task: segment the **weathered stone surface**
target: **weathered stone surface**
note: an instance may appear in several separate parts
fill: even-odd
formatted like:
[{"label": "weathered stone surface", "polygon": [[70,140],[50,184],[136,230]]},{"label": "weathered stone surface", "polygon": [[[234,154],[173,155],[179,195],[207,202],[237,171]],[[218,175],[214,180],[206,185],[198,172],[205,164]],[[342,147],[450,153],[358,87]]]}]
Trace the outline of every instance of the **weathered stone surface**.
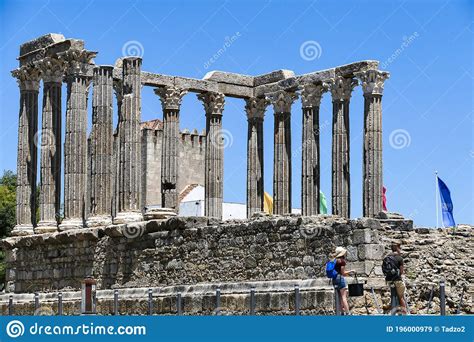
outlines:
[{"label": "weathered stone surface", "polygon": [[57,43],[65,41],[65,37],[62,34],[50,33],[34,39],[20,45],[20,56],[24,55],[33,51],[41,49]]},{"label": "weathered stone surface", "polygon": [[384,253],[384,246],[380,244],[363,244],[358,246],[358,255],[361,260],[379,260],[383,257]]},{"label": "weathered stone surface", "polygon": [[265,74],[259,75],[254,77],[254,82],[253,86],[256,87],[266,84],[271,83],[277,82],[281,80],[295,76],[294,72],[290,70],[285,70],[281,69],[283,70],[278,70]]},{"label": "weathered stone surface", "polygon": [[[302,218],[298,216],[279,216],[266,218],[260,217],[249,221],[237,220],[224,223],[202,217],[174,218],[109,226],[105,228],[92,228],[6,239],[2,243],[9,253],[15,249],[15,257],[8,257],[7,267],[16,273],[7,280],[14,286],[15,292],[44,290],[66,286],[77,288],[88,270],[96,278],[100,289],[106,289],[112,286],[150,286],[196,284],[204,282],[261,281],[292,279],[306,279],[324,276],[324,263],[331,257],[337,243],[351,248],[351,260],[363,262],[365,258],[375,258],[379,241],[372,239],[373,244],[359,244],[359,250],[355,252],[356,245],[352,245],[353,234],[359,229],[353,229],[352,221],[330,216],[317,216]],[[21,277],[23,273],[42,269],[42,274],[34,273],[34,283]],[[55,272],[62,273],[58,278],[47,276]],[[360,267],[370,268],[362,263]],[[364,249],[360,246],[370,246]]]},{"label": "weathered stone surface", "polygon": [[209,71],[203,78],[203,80],[207,80],[237,85],[249,87],[254,87],[254,77],[252,76],[233,73],[220,71]]}]

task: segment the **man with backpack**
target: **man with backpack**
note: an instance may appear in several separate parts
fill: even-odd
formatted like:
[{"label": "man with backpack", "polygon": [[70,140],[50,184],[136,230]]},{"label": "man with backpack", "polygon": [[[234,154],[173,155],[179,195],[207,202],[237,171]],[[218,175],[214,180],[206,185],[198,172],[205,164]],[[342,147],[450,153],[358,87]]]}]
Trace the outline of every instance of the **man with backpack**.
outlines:
[{"label": "man with backpack", "polygon": [[392,253],[388,255],[383,259],[382,268],[383,274],[385,275],[385,279],[390,288],[394,287],[395,288],[400,305],[402,313],[406,313],[405,290],[405,285],[401,277],[404,273],[404,264],[403,259],[401,255],[401,247],[400,243],[393,243],[391,247]]}]

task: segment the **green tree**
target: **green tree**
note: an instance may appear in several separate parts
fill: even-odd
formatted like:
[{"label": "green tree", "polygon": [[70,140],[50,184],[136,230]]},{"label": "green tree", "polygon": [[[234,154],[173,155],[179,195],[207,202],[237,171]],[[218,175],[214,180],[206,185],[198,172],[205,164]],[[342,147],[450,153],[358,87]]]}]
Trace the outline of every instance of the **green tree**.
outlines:
[{"label": "green tree", "polygon": [[[0,179],[0,238],[8,236],[16,223],[16,175],[11,171],[4,171],[3,175]],[[0,283],[5,283],[5,272],[4,251],[0,251]]]},{"label": "green tree", "polygon": [[3,175],[0,179],[0,238],[7,236],[11,231],[15,225],[16,221],[16,175],[12,171],[6,170]]}]

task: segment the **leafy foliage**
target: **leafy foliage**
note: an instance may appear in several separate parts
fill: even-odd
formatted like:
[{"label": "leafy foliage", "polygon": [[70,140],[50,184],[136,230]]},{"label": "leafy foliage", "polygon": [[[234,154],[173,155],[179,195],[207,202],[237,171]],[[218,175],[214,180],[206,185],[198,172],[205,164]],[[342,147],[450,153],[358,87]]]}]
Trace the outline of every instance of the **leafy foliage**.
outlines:
[{"label": "leafy foliage", "polygon": [[6,170],[0,180],[0,237],[4,237],[8,235],[11,231],[15,225],[16,221],[16,175],[11,171]]}]

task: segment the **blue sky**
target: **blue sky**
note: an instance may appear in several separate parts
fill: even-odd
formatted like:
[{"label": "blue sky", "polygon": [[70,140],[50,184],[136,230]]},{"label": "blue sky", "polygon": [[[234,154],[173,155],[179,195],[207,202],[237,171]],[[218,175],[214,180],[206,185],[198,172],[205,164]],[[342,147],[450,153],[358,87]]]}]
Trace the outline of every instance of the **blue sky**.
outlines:
[{"label": "blue sky", "polygon": [[[436,222],[435,211],[435,169],[450,188],[454,204],[454,216],[458,223],[474,223],[473,65],[473,4],[468,1],[247,1],[101,1],[95,0],[73,1],[2,1],[0,5],[1,42],[0,47],[0,169],[16,169],[16,152],[19,90],[9,71],[16,67],[19,44],[49,32],[61,33],[68,38],[84,39],[88,49],[98,51],[96,64],[113,64],[116,59],[137,48],[143,56],[143,70],[165,74],[201,78],[210,70],[221,70],[256,75],[279,69],[289,69],[300,74],[367,59],[379,60],[384,69],[392,74],[386,83],[383,101],[384,155],[384,183],[387,189],[388,209],[412,218],[418,226],[434,226]],[[243,100],[227,99],[222,125],[229,140],[225,153],[224,201],[245,202],[246,170],[246,141],[247,127]],[[350,112],[352,217],[361,217],[363,96],[359,86],[353,93]],[[331,95],[325,94],[321,107],[321,179],[323,191],[330,200],[331,184]],[[293,207],[300,207],[301,133],[301,104],[298,100],[293,106],[292,116],[293,176]],[[205,128],[204,110],[194,94],[184,97],[181,113],[181,129]],[[273,115],[268,107],[265,118],[265,189],[272,193]],[[143,88],[142,120],[161,118],[161,104],[151,88]],[[210,63],[211,58],[232,36],[237,37],[221,56]],[[316,47],[316,56],[302,54],[301,47],[306,43]]]}]

